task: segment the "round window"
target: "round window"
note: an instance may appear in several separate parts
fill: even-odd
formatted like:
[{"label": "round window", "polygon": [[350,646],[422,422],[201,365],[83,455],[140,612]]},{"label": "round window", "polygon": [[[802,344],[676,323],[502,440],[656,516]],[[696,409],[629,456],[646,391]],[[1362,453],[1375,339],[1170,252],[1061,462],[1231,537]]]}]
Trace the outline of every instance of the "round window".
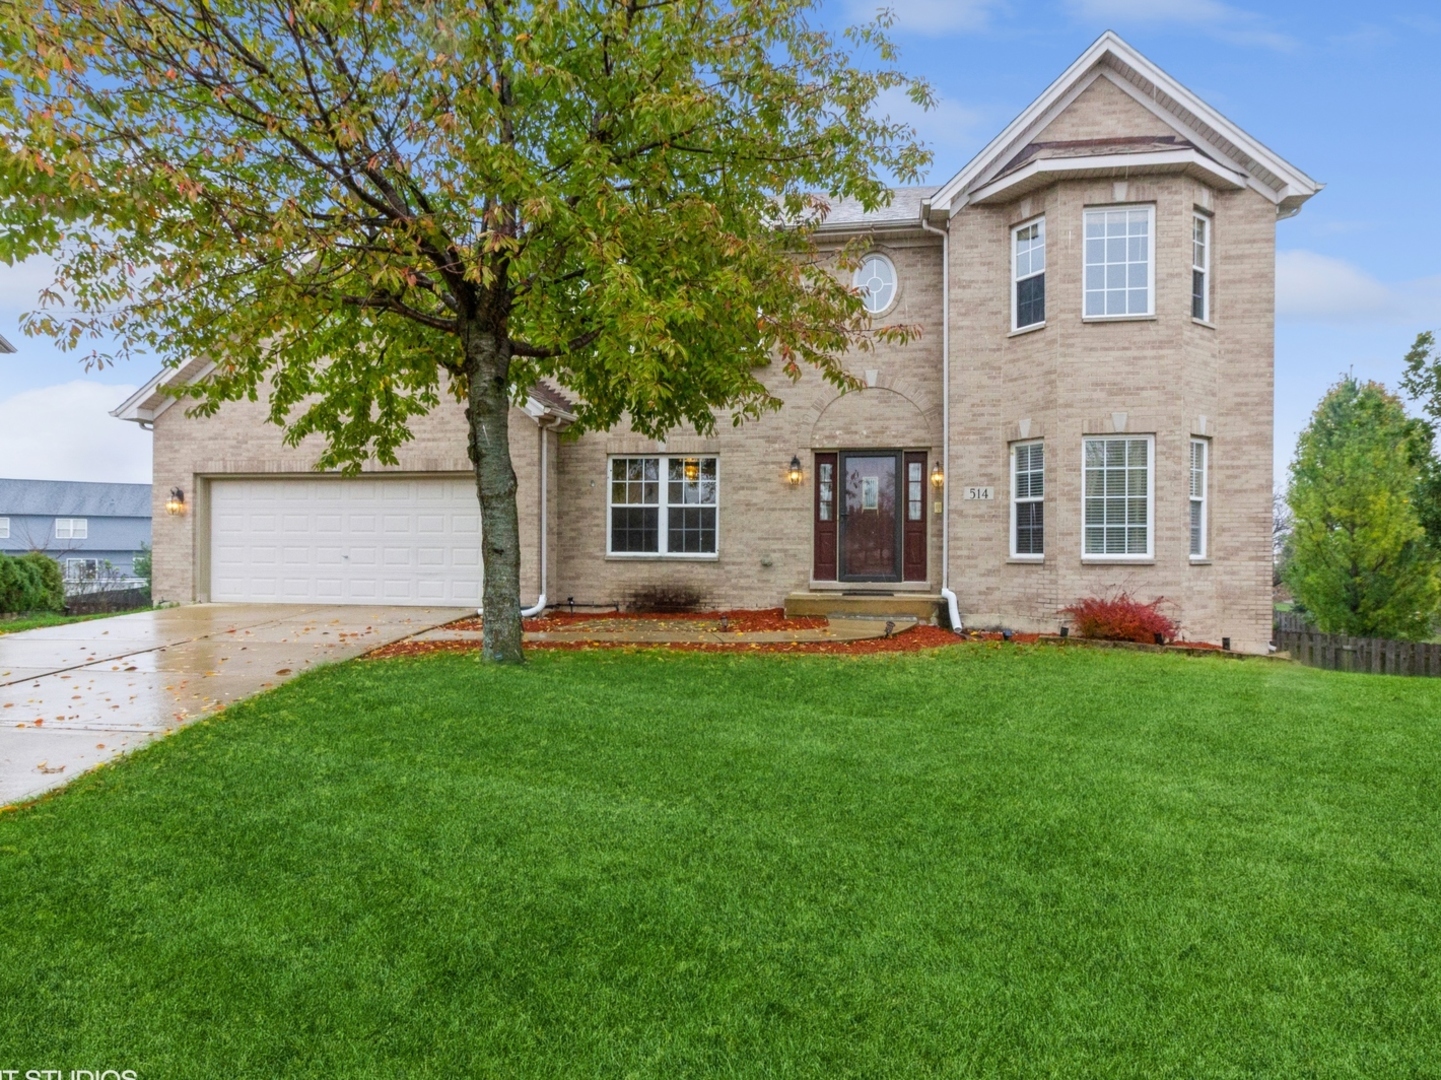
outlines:
[{"label": "round window", "polygon": [[862,291],[866,310],[873,315],[881,313],[890,307],[895,298],[897,289],[897,278],[895,268],[889,259],[880,254],[872,254],[865,257],[855,272],[853,279],[854,286]]}]

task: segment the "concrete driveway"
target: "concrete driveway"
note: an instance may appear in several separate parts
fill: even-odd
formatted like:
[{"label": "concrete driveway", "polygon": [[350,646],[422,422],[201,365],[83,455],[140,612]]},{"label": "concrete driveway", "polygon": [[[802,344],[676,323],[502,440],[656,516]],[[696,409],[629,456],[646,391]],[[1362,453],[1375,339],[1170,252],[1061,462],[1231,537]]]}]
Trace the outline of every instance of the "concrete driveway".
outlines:
[{"label": "concrete driveway", "polygon": [[320,664],[347,659],[475,612],[457,608],[205,604],[143,612],[0,636],[0,807],[33,797],[173,729],[278,684]]}]

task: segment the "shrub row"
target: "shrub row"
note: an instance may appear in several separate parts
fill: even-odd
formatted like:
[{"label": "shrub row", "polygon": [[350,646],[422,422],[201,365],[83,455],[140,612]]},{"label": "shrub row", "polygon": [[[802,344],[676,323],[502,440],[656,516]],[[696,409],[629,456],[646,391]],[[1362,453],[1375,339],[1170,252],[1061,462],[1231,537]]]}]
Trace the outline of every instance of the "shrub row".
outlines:
[{"label": "shrub row", "polygon": [[63,610],[65,601],[62,570],[55,560],[40,552],[30,552],[19,556],[0,555],[0,613],[20,613]]}]

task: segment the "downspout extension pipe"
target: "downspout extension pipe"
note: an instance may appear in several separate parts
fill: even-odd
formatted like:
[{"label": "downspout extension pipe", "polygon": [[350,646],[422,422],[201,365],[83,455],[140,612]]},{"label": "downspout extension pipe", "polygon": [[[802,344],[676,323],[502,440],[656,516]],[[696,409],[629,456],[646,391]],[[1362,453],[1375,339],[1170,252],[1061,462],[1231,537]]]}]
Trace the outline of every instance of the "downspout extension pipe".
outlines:
[{"label": "downspout extension pipe", "polygon": [[[539,505],[540,535],[539,551],[540,557],[540,591],[535,604],[528,608],[522,608],[520,614],[522,618],[531,618],[540,615],[548,607],[546,590],[547,586],[547,454],[546,427],[538,423],[540,440],[539,460],[540,464]],[[483,616],[484,607],[477,607],[477,614]]]},{"label": "downspout extension pipe", "polygon": [[547,511],[548,507],[547,492],[547,430],[545,426],[539,426],[540,447],[539,454],[540,476],[539,493],[540,502],[539,513],[540,534],[539,549],[540,580],[539,595],[533,607],[521,609],[522,618],[531,618],[539,615],[547,608]]},{"label": "downspout extension pipe", "polygon": [[923,201],[920,211],[920,224],[923,230],[939,235],[942,240],[942,287],[943,293],[942,316],[942,391],[943,425],[942,470],[944,477],[942,535],[942,583],[940,594],[946,605],[951,628],[958,634],[963,630],[956,594],[949,588],[949,545],[951,477],[950,464],[950,398],[949,237],[949,216],[944,230],[931,225],[927,218],[929,204]]}]

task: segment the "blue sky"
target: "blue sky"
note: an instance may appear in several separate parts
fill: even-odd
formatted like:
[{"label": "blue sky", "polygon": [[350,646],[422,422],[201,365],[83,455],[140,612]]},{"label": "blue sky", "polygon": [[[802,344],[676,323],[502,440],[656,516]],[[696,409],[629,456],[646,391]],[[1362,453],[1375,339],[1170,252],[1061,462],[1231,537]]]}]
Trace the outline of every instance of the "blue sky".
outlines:
[{"label": "blue sky", "polygon": [[[1276,352],[1277,478],[1282,480],[1297,434],[1325,388],[1345,371],[1395,384],[1402,357],[1417,331],[1441,326],[1441,122],[1436,106],[1441,97],[1441,11],[1426,3],[1343,3],[1318,0],[1247,4],[1204,0],[891,0],[904,69],[928,79],[940,96],[939,108],[922,115],[900,105],[935,151],[931,181],[943,182],[1049,84],[1101,31],[1110,28],[1273,150],[1327,186],[1294,219],[1278,224],[1278,318]],[[85,374],[74,357],[18,332],[19,317],[48,278],[43,264],[0,269],[0,332],[22,351],[0,358],[0,476],[148,481],[150,437],[104,413],[154,372],[145,363]],[[823,17],[835,29],[874,13],[873,0],[828,0]]]}]

